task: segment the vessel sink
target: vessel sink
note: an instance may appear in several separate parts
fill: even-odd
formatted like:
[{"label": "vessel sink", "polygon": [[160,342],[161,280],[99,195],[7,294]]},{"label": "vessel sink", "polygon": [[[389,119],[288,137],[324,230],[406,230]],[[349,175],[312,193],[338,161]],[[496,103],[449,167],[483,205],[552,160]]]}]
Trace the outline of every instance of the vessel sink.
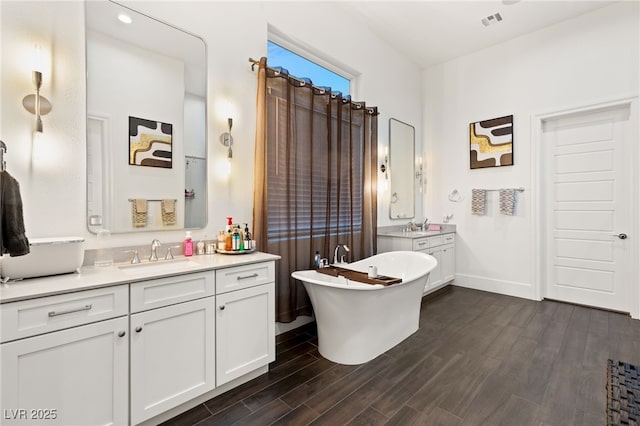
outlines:
[{"label": "vessel sink", "polygon": [[173,260],[162,260],[155,262],[146,262],[134,264],[119,265],[117,268],[126,273],[132,275],[143,274],[168,273],[173,272],[187,270],[191,268],[200,266],[199,264],[188,259],[175,259]]}]

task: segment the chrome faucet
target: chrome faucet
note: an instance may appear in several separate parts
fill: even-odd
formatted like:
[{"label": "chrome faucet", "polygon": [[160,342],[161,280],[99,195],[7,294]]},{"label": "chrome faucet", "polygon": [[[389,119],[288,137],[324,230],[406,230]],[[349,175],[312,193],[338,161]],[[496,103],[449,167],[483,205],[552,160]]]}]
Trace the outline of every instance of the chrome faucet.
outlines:
[{"label": "chrome faucet", "polygon": [[151,244],[151,252],[150,256],[149,261],[154,262],[158,261],[157,252],[157,248],[161,246],[161,244],[159,240],[158,239],[154,239]]},{"label": "chrome faucet", "polygon": [[429,219],[427,218],[426,217],[422,224],[422,230],[426,231],[428,227],[429,223]]},{"label": "chrome faucet", "polygon": [[338,254],[340,247],[344,248],[345,252],[346,253],[350,251],[349,247],[345,244],[338,244],[335,249],[334,252],[334,264],[343,263],[345,263],[344,259],[345,259],[346,254],[344,255],[340,258],[340,262],[338,262]]}]

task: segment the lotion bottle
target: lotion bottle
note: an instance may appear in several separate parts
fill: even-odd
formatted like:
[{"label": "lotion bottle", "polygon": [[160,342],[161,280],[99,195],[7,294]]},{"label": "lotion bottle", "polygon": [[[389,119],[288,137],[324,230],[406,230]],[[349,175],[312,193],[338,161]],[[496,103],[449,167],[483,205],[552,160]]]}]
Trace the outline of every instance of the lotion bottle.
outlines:
[{"label": "lotion bottle", "polygon": [[191,231],[186,231],[185,240],[184,238],[183,245],[183,255],[186,256],[192,256],[194,247],[193,240],[191,235]]}]

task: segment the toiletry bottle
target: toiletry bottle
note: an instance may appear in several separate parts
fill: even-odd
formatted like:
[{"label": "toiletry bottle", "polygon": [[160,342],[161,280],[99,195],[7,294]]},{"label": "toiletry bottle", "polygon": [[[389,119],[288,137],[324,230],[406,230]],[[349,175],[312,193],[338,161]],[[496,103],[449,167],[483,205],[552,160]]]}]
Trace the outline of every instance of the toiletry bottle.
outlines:
[{"label": "toiletry bottle", "polygon": [[232,233],[231,229],[229,229],[226,234],[225,237],[225,251],[232,251]]},{"label": "toiletry bottle", "polygon": [[217,244],[217,249],[220,250],[225,250],[226,248],[226,236],[224,230],[220,230],[218,235]]},{"label": "toiletry bottle", "polygon": [[226,231],[232,230],[232,217],[227,217],[227,224],[225,230]]},{"label": "toiletry bottle", "polygon": [[237,251],[239,250],[240,246],[240,235],[238,231],[238,227],[237,226],[233,228],[232,241],[232,250]]},{"label": "toiletry bottle", "polygon": [[192,256],[193,254],[194,245],[193,244],[193,240],[191,235],[191,231],[186,231],[186,235],[184,240],[183,243],[183,255],[186,256]]},{"label": "toiletry bottle", "polygon": [[245,223],[244,234],[244,250],[250,250],[252,249],[251,244],[251,234],[249,231],[248,225],[249,224]]},{"label": "toiletry bottle", "polygon": [[316,251],[314,259],[314,269],[316,269],[320,268],[321,258],[319,251]]},{"label": "toiletry bottle", "polygon": [[239,224],[237,227],[238,234],[238,238],[239,242],[238,245],[238,249],[241,251],[245,250],[244,245],[244,239],[242,230]]},{"label": "toiletry bottle", "polygon": [[199,255],[203,255],[205,252],[205,240],[201,240],[197,242],[196,247],[196,254]]}]

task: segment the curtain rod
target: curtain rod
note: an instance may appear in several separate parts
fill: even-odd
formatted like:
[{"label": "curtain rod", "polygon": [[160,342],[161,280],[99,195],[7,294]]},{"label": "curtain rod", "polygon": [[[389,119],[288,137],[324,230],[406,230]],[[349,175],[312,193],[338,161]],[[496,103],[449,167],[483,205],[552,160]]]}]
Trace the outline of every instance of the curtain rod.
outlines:
[{"label": "curtain rod", "polygon": [[[305,85],[309,84],[313,90],[317,90],[321,94],[325,94],[327,88],[313,85],[302,79],[294,76],[287,73],[287,77],[291,79],[301,83]],[[358,109],[363,108],[364,102],[357,102],[347,98],[343,98],[343,102],[346,103],[348,102],[353,105]],[[251,64],[251,70],[254,71],[255,70],[255,66],[260,64],[260,61],[254,59],[250,57],[248,60]],[[370,107],[365,109],[371,114],[378,115],[377,107]],[[266,68],[271,71],[278,75],[282,72],[279,69],[267,66]],[[331,91],[330,95],[333,99],[337,97]]]}]

